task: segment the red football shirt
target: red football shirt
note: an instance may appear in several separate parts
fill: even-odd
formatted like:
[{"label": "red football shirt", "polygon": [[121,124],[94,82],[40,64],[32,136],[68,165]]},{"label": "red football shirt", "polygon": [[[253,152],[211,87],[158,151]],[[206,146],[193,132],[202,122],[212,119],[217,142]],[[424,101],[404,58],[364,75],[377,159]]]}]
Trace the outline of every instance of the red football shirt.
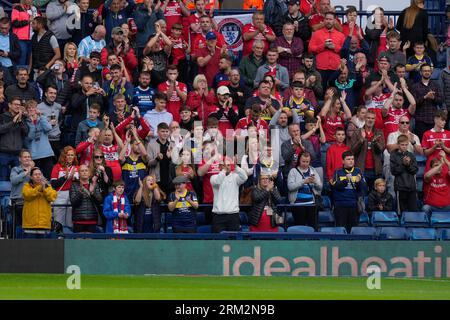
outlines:
[{"label": "red football shirt", "polygon": [[440,175],[436,175],[432,177],[429,183],[424,182],[424,202],[425,204],[437,207],[444,207],[450,205],[450,178],[448,169],[446,165],[442,166],[442,171]]},{"label": "red football shirt", "polygon": [[[438,139],[441,139],[444,143],[444,145],[448,148],[450,148],[450,131],[446,130],[441,130],[443,131],[437,132],[433,127],[433,129],[426,131],[423,135],[421,144],[423,148],[424,149],[428,149],[432,148]],[[429,168],[429,164],[433,158],[438,157],[440,152],[442,149],[441,148],[437,148],[434,152],[427,157],[426,169],[427,168]],[[450,156],[448,154],[446,158],[450,160]]]},{"label": "red football shirt", "polygon": [[[214,196],[213,191],[213,189],[210,180],[211,176],[220,173],[220,164],[219,162],[216,162],[212,163],[207,172],[203,177],[203,192],[204,194],[203,203],[213,203]],[[202,161],[199,166],[199,169],[203,167],[206,162],[203,158]]]},{"label": "red football shirt", "polygon": [[[248,41],[244,41],[243,52],[243,57],[245,57],[251,54],[252,52],[252,48],[254,41],[259,40],[263,41],[263,42],[265,46],[264,51],[264,55],[266,54],[269,49],[269,43],[265,37],[260,31],[254,38]],[[248,23],[250,24],[247,24],[243,27],[242,34],[255,31],[258,30],[252,23]],[[267,25],[264,31],[264,32],[269,34],[271,35],[275,35],[273,30],[269,27]]]},{"label": "red football shirt", "polygon": [[[171,113],[173,116],[173,120],[179,122],[180,122],[180,109],[182,105],[182,101],[180,97],[178,95],[176,90],[173,90],[171,97],[168,99],[167,106],[167,111]],[[158,91],[161,92],[167,93],[168,89],[169,91],[170,83],[168,81],[161,83],[158,87]],[[187,86],[183,83],[176,81],[176,87],[187,95]]]},{"label": "red football shirt", "polygon": [[387,115],[384,119],[384,132],[385,141],[387,141],[387,138],[390,133],[398,131],[400,119],[404,116],[408,117],[408,119],[411,119],[411,115],[407,109],[395,109],[391,107],[388,111]]},{"label": "red football shirt", "polygon": [[[198,70],[198,74],[202,74],[205,75],[206,79],[207,79],[208,87],[212,87],[213,82],[216,74],[219,73],[219,64],[221,53],[220,47],[216,47],[215,53],[209,61],[208,64],[202,67],[199,66]],[[202,49],[200,49],[196,52],[198,53],[197,59],[201,57],[205,57],[210,54],[210,52],[206,47]]]},{"label": "red football shirt", "polygon": [[[203,33],[199,33],[191,45],[192,50],[191,51],[193,56],[198,57],[200,53],[199,52],[200,49],[202,49],[206,48],[206,39],[204,34]],[[224,38],[222,34],[216,31],[212,31],[216,34],[217,37],[217,41],[216,45],[219,49],[226,45],[225,39]]]},{"label": "red football shirt", "polygon": [[182,24],[182,11],[179,2],[175,1],[169,1],[167,6],[164,12],[164,14],[167,26],[167,33],[169,33],[170,35],[171,29],[173,24],[177,23]]},{"label": "red football shirt", "polygon": [[335,140],[335,133],[337,128],[342,127],[340,128],[345,128],[344,123],[343,116],[339,115],[333,118],[329,116],[323,117],[322,118],[322,126],[325,134],[326,140],[326,142],[334,142]]}]

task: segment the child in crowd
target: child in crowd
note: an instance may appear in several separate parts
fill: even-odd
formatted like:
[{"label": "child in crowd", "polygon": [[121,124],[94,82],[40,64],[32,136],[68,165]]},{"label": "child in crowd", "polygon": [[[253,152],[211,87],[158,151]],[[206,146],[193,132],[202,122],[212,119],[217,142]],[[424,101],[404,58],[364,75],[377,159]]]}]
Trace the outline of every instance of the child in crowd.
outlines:
[{"label": "child in crowd", "polygon": [[397,194],[397,198],[400,205],[400,212],[407,211],[417,211],[417,191],[416,174],[418,170],[417,160],[414,154],[408,151],[409,139],[406,135],[401,135],[397,138],[398,150],[391,153],[390,160],[390,164],[391,172],[394,177],[394,189]]},{"label": "child in crowd", "polygon": [[374,190],[371,191],[368,197],[368,212],[377,211],[392,211],[394,208],[394,200],[391,194],[387,192],[385,179],[380,178],[375,180],[374,185]]},{"label": "child in crowd", "polygon": [[101,106],[97,103],[93,103],[89,108],[88,118],[80,122],[78,126],[76,134],[75,145],[78,146],[80,142],[87,140],[88,136],[89,129],[93,127],[99,128],[100,130],[104,128],[104,124],[99,118],[101,110]]},{"label": "child in crowd", "polygon": [[196,233],[196,211],[198,208],[198,202],[196,193],[187,189],[186,184],[188,180],[186,176],[178,176],[172,180],[176,190],[170,194],[168,206],[169,210],[173,212],[172,224],[174,233]]},{"label": "child in crowd", "polygon": [[336,142],[329,147],[326,154],[326,174],[328,181],[332,180],[334,172],[338,169],[342,167],[342,155],[345,151],[349,151],[350,149],[345,143],[346,137],[344,128],[337,128],[335,134]]},{"label": "child in crowd", "polygon": [[127,219],[129,219],[131,215],[131,209],[128,197],[124,194],[125,188],[125,183],[121,180],[117,181],[113,183],[114,191],[107,196],[104,201],[103,210],[104,215],[107,220],[106,229],[106,233],[128,233],[128,228]]},{"label": "child in crowd", "polygon": [[[139,180],[143,180],[147,173],[147,165],[148,161],[147,152],[141,140],[139,139],[137,131],[135,127],[134,127],[126,133],[126,145],[121,150],[119,156],[119,160],[122,165],[122,178],[125,183],[125,194],[128,199],[133,199],[134,196],[139,187]],[[130,152],[129,156],[126,156],[127,150],[130,147]]]},{"label": "child in crowd", "polygon": [[97,143],[100,133],[100,129],[97,127],[90,127],[88,133],[88,139],[85,141],[79,143],[76,148],[76,152],[80,157],[80,165],[87,165],[89,164],[92,157],[93,152]]},{"label": "child in crowd", "polygon": [[425,46],[423,42],[416,42],[413,47],[414,51],[414,56],[409,57],[407,61],[406,67],[406,71],[409,72],[409,78],[415,82],[419,82],[421,78],[420,68],[424,63],[429,64],[433,69],[433,63],[431,59],[425,52]]}]

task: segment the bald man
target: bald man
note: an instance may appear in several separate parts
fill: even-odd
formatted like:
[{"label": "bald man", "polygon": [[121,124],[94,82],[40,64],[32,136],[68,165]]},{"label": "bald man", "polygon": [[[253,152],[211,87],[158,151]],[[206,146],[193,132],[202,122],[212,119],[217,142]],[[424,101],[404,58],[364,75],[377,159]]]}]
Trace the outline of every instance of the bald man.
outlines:
[{"label": "bald man", "polygon": [[90,54],[94,51],[100,52],[106,45],[105,39],[106,33],[106,28],[102,25],[98,25],[94,30],[94,31],[91,35],[84,38],[80,43],[78,47],[78,57],[82,60],[89,61]]}]

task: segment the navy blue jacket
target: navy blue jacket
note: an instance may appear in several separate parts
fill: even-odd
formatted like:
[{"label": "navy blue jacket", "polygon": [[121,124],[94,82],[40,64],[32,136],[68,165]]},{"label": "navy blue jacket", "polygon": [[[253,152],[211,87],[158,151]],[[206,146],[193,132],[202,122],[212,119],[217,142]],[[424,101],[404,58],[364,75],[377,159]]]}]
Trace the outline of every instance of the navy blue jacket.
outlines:
[{"label": "navy blue jacket", "polygon": [[[366,188],[366,183],[364,179],[363,175],[360,169],[355,167],[351,170],[342,168],[335,171],[334,176],[333,174],[332,188],[334,203],[335,207],[340,207],[357,208],[357,201],[358,197],[362,195],[362,193]],[[346,176],[350,172],[354,178],[359,174],[361,176],[361,180],[359,182],[355,182],[352,178],[353,183],[349,182]]]}]

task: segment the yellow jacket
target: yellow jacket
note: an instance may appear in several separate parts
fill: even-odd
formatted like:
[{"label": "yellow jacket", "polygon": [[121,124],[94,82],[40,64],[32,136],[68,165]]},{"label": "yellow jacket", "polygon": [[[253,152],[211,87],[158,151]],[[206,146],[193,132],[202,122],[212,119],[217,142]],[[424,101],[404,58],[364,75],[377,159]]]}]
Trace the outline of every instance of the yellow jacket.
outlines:
[{"label": "yellow jacket", "polygon": [[50,203],[56,201],[57,193],[50,185],[43,191],[40,190],[40,186],[33,186],[29,183],[26,183],[23,188],[24,205],[22,215],[22,227],[25,229],[51,229],[51,205]]}]

